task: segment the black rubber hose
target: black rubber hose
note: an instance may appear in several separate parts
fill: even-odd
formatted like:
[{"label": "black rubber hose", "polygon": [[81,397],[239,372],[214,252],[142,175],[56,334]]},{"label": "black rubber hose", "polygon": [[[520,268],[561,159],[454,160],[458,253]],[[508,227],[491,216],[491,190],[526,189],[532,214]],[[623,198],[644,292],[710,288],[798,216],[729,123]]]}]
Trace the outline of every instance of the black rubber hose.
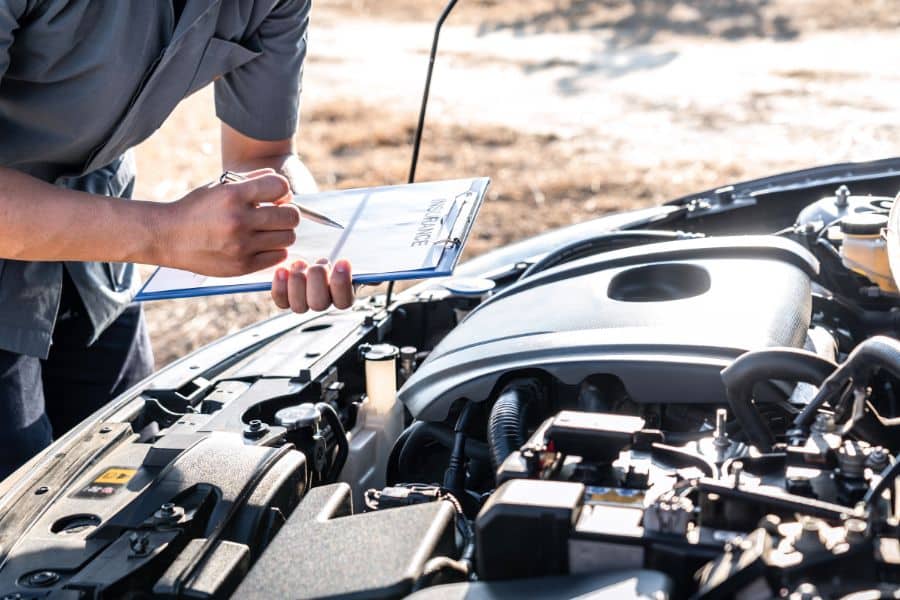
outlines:
[{"label": "black rubber hose", "polygon": [[534,379],[515,380],[503,388],[492,408],[489,416],[487,436],[492,468],[496,470],[511,453],[518,450],[525,444],[525,415],[527,405],[540,395],[540,383]]},{"label": "black rubber hose", "polygon": [[347,439],[346,431],[336,410],[329,404],[325,402],[320,402],[315,405],[325,419],[331,429],[337,445],[337,452],[333,463],[327,474],[327,481],[330,483],[336,481],[340,473],[346,462],[349,452],[349,443]]},{"label": "black rubber hose", "polygon": [[760,414],[753,401],[753,386],[760,381],[775,380],[797,381],[819,385],[837,368],[836,364],[816,354],[804,350],[788,348],[780,348],[748,352],[739,357],[721,373],[731,411],[742,426],[749,441],[763,452],[770,452],[776,438]]},{"label": "black rubber hose", "polygon": [[846,386],[852,380],[862,381],[866,379],[876,370],[880,368],[886,369],[894,376],[900,378],[900,341],[884,336],[875,336],[862,342],[850,353],[845,361],[823,382],[817,395],[801,412],[794,420],[794,426],[804,429],[810,425],[819,409],[827,402],[834,399]]},{"label": "black rubber hose", "polygon": [[403,430],[393,445],[388,460],[386,468],[386,485],[394,485],[400,481],[398,469],[400,453],[405,446],[410,436],[416,429],[420,428],[425,423],[422,421],[415,421]]},{"label": "black rubber hose", "polygon": [[542,258],[528,267],[519,278],[522,279],[568,261],[603,252],[645,244],[662,242],[704,236],[697,234],[689,234],[681,232],[646,230],[632,230],[630,231],[619,231],[606,233],[585,239],[577,240],[551,251]]},{"label": "black rubber hose", "polygon": [[445,472],[443,483],[444,488],[455,494],[464,494],[466,474],[465,463],[466,436],[465,431],[471,412],[472,403],[467,401],[457,420],[454,430],[454,441],[448,466]]},{"label": "black rubber hose", "polygon": [[[435,442],[446,449],[452,449],[455,441],[455,434],[453,430],[441,424],[423,421],[416,421],[405,430],[392,451],[389,462],[395,462],[394,466],[388,465],[388,484],[394,484],[405,481],[411,471],[411,466],[426,444],[430,442]],[[489,452],[486,443],[468,438],[464,449],[466,458],[487,462],[489,458]]]}]

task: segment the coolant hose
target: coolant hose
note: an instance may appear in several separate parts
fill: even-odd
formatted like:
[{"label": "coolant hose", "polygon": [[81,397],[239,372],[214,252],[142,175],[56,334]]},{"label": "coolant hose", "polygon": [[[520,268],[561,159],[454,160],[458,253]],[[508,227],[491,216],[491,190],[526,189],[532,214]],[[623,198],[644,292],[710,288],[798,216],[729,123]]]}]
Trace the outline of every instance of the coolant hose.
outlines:
[{"label": "coolant hose", "polygon": [[850,353],[845,361],[823,382],[817,395],[795,418],[794,425],[799,428],[804,429],[808,427],[821,407],[827,402],[835,397],[852,380],[860,381],[866,379],[876,370],[880,368],[886,369],[894,376],[900,378],[900,341],[884,336],[875,336],[862,342]]},{"label": "coolant hose", "polygon": [[349,444],[346,431],[336,410],[329,404],[325,402],[318,402],[316,407],[322,415],[332,431],[337,447],[337,452],[335,456],[334,461],[326,476],[326,480],[330,483],[336,481],[347,460],[349,453]]},{"label": "coolant hose", "polygon": [[780,348],[747,352],[739,357],[721,373],[731,411],[743,428],[749,441],[763,452],[770,452],[776,439],[753,402],[753,386],[760,381],[775,380],[796,381],[819,385],[837,368],[836,364],[816,354],[805,350],[789,348]]},{"label": "coolant hose", "polygon": [[525,418],[526,408],[528,404],[538,398],[541,392],[539,382],[534,379],[520,379],[512,382],[504,387],[493,406],[489,415],[487,435],[492,467],[495,471],[511,453],[518,450],[525,444]]},{"label": "coolant hose", "polygon": [[[452,449],[455,441],[455,435],[454,430],[441,424],[423,421],[415,421],[399,437],[392,450],[388,463],[386,480],[389,485],[405,482],[412,472],[417,458],[421,458],[423,450],[427,444],[434,442],[447,449]],[[486,443],[475,440],[469,439],[465,446],[465,457],[484,462],[489,461],[489,453]]]}]

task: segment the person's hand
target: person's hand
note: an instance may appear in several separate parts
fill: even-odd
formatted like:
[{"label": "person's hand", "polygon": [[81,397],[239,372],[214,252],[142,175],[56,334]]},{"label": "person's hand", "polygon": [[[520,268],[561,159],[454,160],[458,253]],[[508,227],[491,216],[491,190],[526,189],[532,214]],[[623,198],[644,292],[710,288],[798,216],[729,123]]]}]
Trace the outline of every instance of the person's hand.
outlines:
[{"label": "person's hand", "polygon": [[289,308],[295,312],[300,313],[310,310],[321,311],[332,305],[340,309],[349,308],[354,301],[354,291],[351,279],[351,264],[346,260],[338,260],[331,269],[327,259],[323,258],[311,265],[303,261],[297,261],[288,268],[280,268],[276,271],[273,281],[271,294],[274,302],[279,308]]},{"label": "person's hand", "polygon": [[287,248],[296,241],[295,229],[300,223],[300,211],[290,203],[292,198],[287,180],[269,168],[246,173],[246,180],[224,184],[214,184],[194,190],[178,201],[164,206],[165,214],[160,225],[161,264],[183,269],[210,276],[233,276],[246,274],[273,266],[287,259]]}]

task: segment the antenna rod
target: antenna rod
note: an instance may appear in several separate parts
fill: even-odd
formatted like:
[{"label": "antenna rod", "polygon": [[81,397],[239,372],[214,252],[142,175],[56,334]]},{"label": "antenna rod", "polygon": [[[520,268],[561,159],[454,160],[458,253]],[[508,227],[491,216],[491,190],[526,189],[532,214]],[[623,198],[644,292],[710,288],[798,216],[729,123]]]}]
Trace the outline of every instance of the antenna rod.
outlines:
[{"label": "antenna rod", "polygon": [[438,45],[439,37],[441,29],[445,21],[455,6],[458,0],[450,0],[447,4],[436,22],[423,95],[414,139],[412,156],[408,180],[408,183],[414,183],[425,119],[427,105],[429,97],[431,82]]},{"label": "antenna rod", "polygon": [[[414,137],[412,155],[408,179],[408,183],[414,183],[419,154],[424,127],[426,112],[435,60],[437,52],[439,37],[442,26],[459,0],[449,0],[436,22],[423,94],[419,113],[417,126]],[[385,306],[390,307],[395,281],[390,281],[387,288]]]}]

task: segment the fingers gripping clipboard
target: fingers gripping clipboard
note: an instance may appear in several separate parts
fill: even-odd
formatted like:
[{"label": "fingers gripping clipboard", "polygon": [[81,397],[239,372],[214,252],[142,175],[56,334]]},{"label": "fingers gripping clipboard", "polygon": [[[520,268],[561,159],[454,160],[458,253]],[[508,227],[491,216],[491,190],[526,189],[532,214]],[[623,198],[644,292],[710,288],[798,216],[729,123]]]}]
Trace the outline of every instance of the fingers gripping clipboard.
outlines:
[{"label": "fingers gripping clipboard", "polygon": [[341,257],[350,260],[353,268],[353,282],[359,284],[447,276],[453,272],[482,203],[489,183],[489,178],[474,178],[349,190],[296,196],[296,200],[311,208],[321,210],[345,225],[343,231],[303,219],[297,230],[297,242],[289,248],[286,263],[248,275],[227,278],[209,277],[162,266],[152,274],[136,297],[141,301],[269,290],[276,267],[289,265],[300,258],[310,263],[324,257],[333,262]]}]

